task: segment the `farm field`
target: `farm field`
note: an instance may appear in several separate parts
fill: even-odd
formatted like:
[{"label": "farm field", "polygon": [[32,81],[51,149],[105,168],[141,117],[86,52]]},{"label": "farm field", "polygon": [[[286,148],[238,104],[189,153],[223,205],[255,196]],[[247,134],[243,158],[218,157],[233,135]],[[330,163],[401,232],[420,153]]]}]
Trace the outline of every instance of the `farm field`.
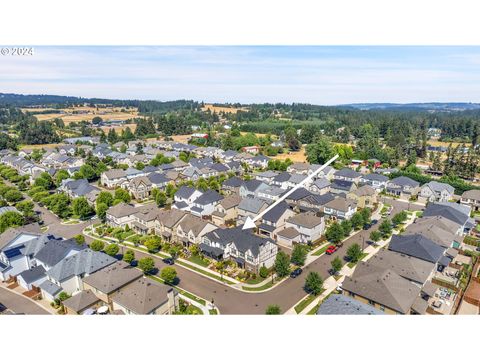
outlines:
[{"label": "farm field", "polygon": [[294,162],[307,162],[305,150],[305,145],[303,145],[301,150],[297,152],[289,151],[285,153],[279,154],[271,158],[275,159],[282,160],[282,161],[287,159],[288,158]]},{"label": "farm field", "polygon": [[[71,107],[58,110],[65,112],[60,114],[57,113],[53,114],[38,114],[34,115],[39,121],[50,120],[57,118],[61,118],[67,126],[71,122],[89,121],[90,122],[94,117],[99,116],[105,121],[112,120],[126,120],[138,117],[143,117],[138,115],[138,109],[125,109],[120,107],[106,108],[84,107]],[[35,109],[23,108],[23,112],[35,112],[53,110],[55,109]],[[86,112],[80,114],[73,112]],[[122,113],[122,109],[126,110]]]},{"label": "farm field", "polygon": [[202,108],[203,111],[207,111],[209,110],[212,112],[221,113],[219,112],[230,113],[234,113],[234,114],[241,110],[246,110],[244,111],[248,110],[244,108],[237,108],[221,106],[217,106],[210,104],[205,104]]}]

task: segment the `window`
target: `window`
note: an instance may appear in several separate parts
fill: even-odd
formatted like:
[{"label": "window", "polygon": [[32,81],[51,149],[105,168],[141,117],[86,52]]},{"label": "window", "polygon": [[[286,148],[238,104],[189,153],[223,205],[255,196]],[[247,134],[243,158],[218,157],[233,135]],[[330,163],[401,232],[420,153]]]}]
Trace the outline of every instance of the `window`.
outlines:
[{"label": "window", "polygon": [[381,304],[379,308],[381,311],[385,311],[385,307],[382,305]]}]

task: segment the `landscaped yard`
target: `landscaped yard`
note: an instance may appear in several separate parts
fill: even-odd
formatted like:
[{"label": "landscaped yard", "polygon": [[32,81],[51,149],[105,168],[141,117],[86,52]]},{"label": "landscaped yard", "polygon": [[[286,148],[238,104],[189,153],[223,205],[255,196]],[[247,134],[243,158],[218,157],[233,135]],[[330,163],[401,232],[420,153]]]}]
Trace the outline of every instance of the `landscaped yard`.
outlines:
[{"label": "landscaped yard", "polygon": [[274,284],[273,282],[273,285],[271,281],[270,281],[265,284],[261,286],[258,287],[254,287],[242,286],[242,289],[248,291],[256,292],[265,290],[271,288]]},{"label": "landscaped yard", "polygon": [[207,267],[210,263],[209,261],[202,258],[201,256],[197,255],[193,255],[187,259],[189,261],[198,265],[205,267]]}]

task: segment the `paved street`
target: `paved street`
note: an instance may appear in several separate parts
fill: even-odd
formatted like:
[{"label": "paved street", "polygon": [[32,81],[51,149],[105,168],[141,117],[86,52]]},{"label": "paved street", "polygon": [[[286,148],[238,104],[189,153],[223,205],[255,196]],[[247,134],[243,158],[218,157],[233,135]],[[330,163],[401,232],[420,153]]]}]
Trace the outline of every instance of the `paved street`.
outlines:
[{"label": "paved street", "polygon": [[0,287],[0,302],[6,307],[14,312],[18,314],[49,314],[46,310],[29,299],[19,294],[10,291],[4,288]]}]

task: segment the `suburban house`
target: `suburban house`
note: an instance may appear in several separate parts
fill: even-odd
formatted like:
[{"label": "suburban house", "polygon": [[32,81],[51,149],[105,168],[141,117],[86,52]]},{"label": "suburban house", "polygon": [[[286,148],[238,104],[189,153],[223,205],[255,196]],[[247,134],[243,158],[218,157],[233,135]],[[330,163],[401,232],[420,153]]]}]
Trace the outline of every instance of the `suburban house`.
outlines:
[{"label": "suburban house", "polygon": [[270,237],[275,240],[276,238],[276,233],[284,228],[286,220],[291,217],[295,214],[284,200],[270,210],[262,217],[260,225],[258,226],[258,230],[259,234]]},{"label": "suburban house", "polygon": [[151,203],[140,207],[136,207],[136,211],[133,215],[133,220],[131,223],[131,228],[138,233],[142,234],[155,233],[155,226],[157,218],[162,215],[163,211],[157,207],[155,203]]},{"label": "suburban house", "polygon": [[[87,276],[117,261],[116,259],[102,252],[96,252],[90,249],[85,249],[75,254],[64,259],[46,272],[47,276],[46,282],[50,282],[59,287],[65,292],[72,295],[84,289],[82,279]],[[54,300],[42,289],[42,297],[51,300]]]},{"label": "suburban house", "polygon": [[270,186],[266,188],[258,191],[257,196],[268,201],[275,201],[279,199],[287,190],[281,188],[276,186]]},{"label": "suburban house", "polygon": [[16,276],[16,281],[21,287],[27,291],[31,290],[35,288],[38,288],[41,283],[46,280],[45,267],[41,266],[36,266],[29,269],[23,271]]},{"label": "suburban house", "polygon": [[262,265],[268,268],[273,267],[278,250],[277,246],[269,239],[257,236],[248,230],[244,231],[239,227],[235,228],[219,229],[215,230],[204,235],[200,247],[201,251],[207,256],[211,257],[217,260],[230,259],[236,262],[239,266],[257,274]]},{"label": "suburban house", "polygon": [[388,249],[405,255],[414,257],[434,264],[438,263],[443,256],[446,249],[437,244],[433,241],[420,234],[412,234],[410,235],[393,235],[389,245]]},{"label": "suburban house", "polygon": [[357,210],[357,205],[354,200],[348,199],[341,197],[337,197],[324,205],[324,211],[325,215],[334,219],[350,219]]},{"label": "suburban house", "polygon": [[83,290],[62,302],[66,314],[71,315],[76,315],[91,314],[96,308],[100,307],[103,303],[91,290]]},{"label": "suburban house", "polygon": [[192,205],[194,201],[200,197],[203,193],[195,188],[187,186],[181,186],[175,194],[174,197],[175,202],[173,206],[174,208],[188,210]]},{"label": "suburban house", "polygon": [[[300,234],[298,240],[302,243],[308,243],[313,242],[320,238],[323,233],[325,229],[325,222],[323,217],[316,216],[311,213],[301,213],[287,219],[285,226],[287,228],[293,228]],[[283,238],[277,238],[283,242],[283,245],[291,247],[294,243],[287,242],[283,235]]]},{"label": "suburban house", "polygon": [[215,207],[224,197],[217,192],[209,189],[197,198],[192,202],[190,208],[190,212],[194,215],[199,217],[210,216],[214,211]]},{"label": "suburban house", "polygon": [[454,194],[454,189],[451,185],[435,181],[431,181],[422,186],[418,195],[420,200],[431,202],[435,202],[436,201],[441,202],[448,201],[452,199]]},{"label": "suburban house", "polygon": [[324,178],[320,178],[312,182],[308,188],[308,190],[314,193],[322,195],[327,193],[330,192],[331,187],[331,183],[328,179]]},{"label": "suburban house", "polygon": [[243,224],[248,216],[253,218],[268,207],[268,203],[261,199],[248,197],[241,200],[238,206],[238,213],[237,224]]},{"label": "suburban house", "polygon": [[343,169],[336,171],[333,176],[334,179],[346,181],[355,183],[356,185],[360,180],[362,174],[353,170],[349,168],[343,168]]},{"label": "suburban house", "polygon": [[228,195],[231,194],[239,194],[240,187],[243,185],[244,181],[238,177],[231,177],[223,182],[222,185],[221,189],[224,193]]},{"label": "suburban house", "polygon": [[380,174],[374,173],[369,173],[371,174],[361,175],[363,176],[359,179],[360,184],[365,184],[370,186],[379,192],[386,188],[389,178],[386,176]]},{"label": "suburban house", "polygon": [[126,225],[131,226],[134,219],[134,214],[139,210],[131,205],[122,202],[109,208],[106,213],[106,223],[111,226],[118,227],[125,227]]},{"label": "suburban house", "polygon": [[101,174],[100,181],[102,185],[108,188],[113,188],[121,185],[123,182],[127,180],[127,176],[125,171],[121,169],[111,169]]},{"label": "suburban house", "polygon": [[347,194],[347,199],[353,200],[357,204],[358,208],[373,208],[378,201],[378,197],[377,193],[375,189],[369,185],[365,185],[358,188],[352,192]]},{"label": "suburban house", "polygon": [[330,193],[327,193],[322,195],[316,194],[312,194],[302,198],[297,202],[297,208],[299,212],[312,212],[317,214],[324,213],[324,205],[335,199],[334,195]]},{"label": "suburban house", "polygon": [[458,224],[455,223],[443,217],[428,217],[419,219],[414,223],[407,227],[405,232],[402,234],[407,235],[420,234],[431,240],[444,248],[448,248],[452,247],[458,249],[463,241],[463,236],[458,234]]},{"label": "suburban house", "polygon": [[425,300],[421,298],[421,287],[402,277],[392,270],[377,266],[372,265],[368,262],[360,262],[357,265],[353,274],[345,278],[342,284],[343,294],[351,297],[361,302],[369,305],[387,314],[425,314],[427,305]]},{"label": "suburban house", "polygon": [[143,277],[143,273],[137,269],[124,262],[119,261],[98,271],[83,279],[83,287],[86,291],[90,291],[99,299],[109,306],[111,312],[113,311],[112,294],[129,284]]},{"label": "suburban house", "polygon": [[144,200],[148,198],[150,194],[152,188],[152,184],[147,176],[141,176],[132,178],[129,182],[124,184],[127,188],[132,197],[138,200]]},{"label": "suburban house", "polygon": [[468,190],[463,193],[460,200],[460,203],[466,205],[470,206],[473,211],[478,211],[480,208],[480,190]]},{"label": "suburban house", "polygon": [[264,190],[269,187],[268,185],[258,180],[254,179],[246,181],[239,187],[239,195],[243,198],[250,197],[248,196],[253,197],[257,196],[258,192],[262,190]]},{"label": "suburban house", "polygon": [[400,197],[401,199],[408,200],[413,196],[417,195],[420,189],[420,183],[405,176],[401,176],[395,178],[391,180],[387,183],[386,192],[391,195]]},{"label": "suburban house", "polygon": [[351,192],[357,189],[357,185],[353,182],[345,180],[335,179],[331,182],[330,188],[330,192],[336,194],[346,194]]},{"label": "suburban house", "polygon": [[187,214],[186,212],[180,210],[174,209],[168,210],[161,210],[161,213],[156,217],[155,224],[155,234],[161,236],[164,240],[172,242],[176,242],[176,229],[179,223]]},{"label": "suburban house", "polygon": [[225,197],[219,202],[215,206],[214,212],[212,214],[212,220],[215,225],[219,226],[231,224],[235,224],[238,216],[238,207],[242,199],[238,194],[232,194]]},{"label": "suburban house", "polygon": [[183,243],[186,247],[192,244],[200,244],[202,236],[207,233],[217,229],[217,227],[211,223],[191,214],[187,214],[178,224],[176,228],[177,237],[176,240]]},{"label": "suburban house", "polygon": [[277,172],[269,170],[267,170],[267,171],[256,174],[255,178],[260,181],[270,184],[274,181],[273,180],[278,174]]},{"label": "suburban house", "polygon": [[121,312],[128,315],[146,315],[151,314],[162,315],[173,314],[178,308],[179,295],[177,291],[171,287],[143,277],[130,283],[111,294],[112,309],[116,312]]},{"label": "suburban house", "polygon": [[71,198],[76,198],[84,196],[88,200],[91,205],[95,203],[96,198],[100,192],[100,189],[92,185],[85,179],[81,179],[75,180],[71,179],[63,180],[58,190],[67,194]]},{"label": "suburban house", "polygon": [[151,184],[151,187],[154,188],[165,189],[168,184],[173,182],[172,180],[168,178],[165,174],[161,173],[154,172],[147,174],[147,177]]},{"label": "suburban house", "polygon": [[452,221],[456,223],[460,226],[462,234],[471,230],[475,225],[474,219],[470,218],[470,207],[460,204],[448,202],[442,202],[440,203],[429,203],[423,213],[423,217],[441,216]]}]

